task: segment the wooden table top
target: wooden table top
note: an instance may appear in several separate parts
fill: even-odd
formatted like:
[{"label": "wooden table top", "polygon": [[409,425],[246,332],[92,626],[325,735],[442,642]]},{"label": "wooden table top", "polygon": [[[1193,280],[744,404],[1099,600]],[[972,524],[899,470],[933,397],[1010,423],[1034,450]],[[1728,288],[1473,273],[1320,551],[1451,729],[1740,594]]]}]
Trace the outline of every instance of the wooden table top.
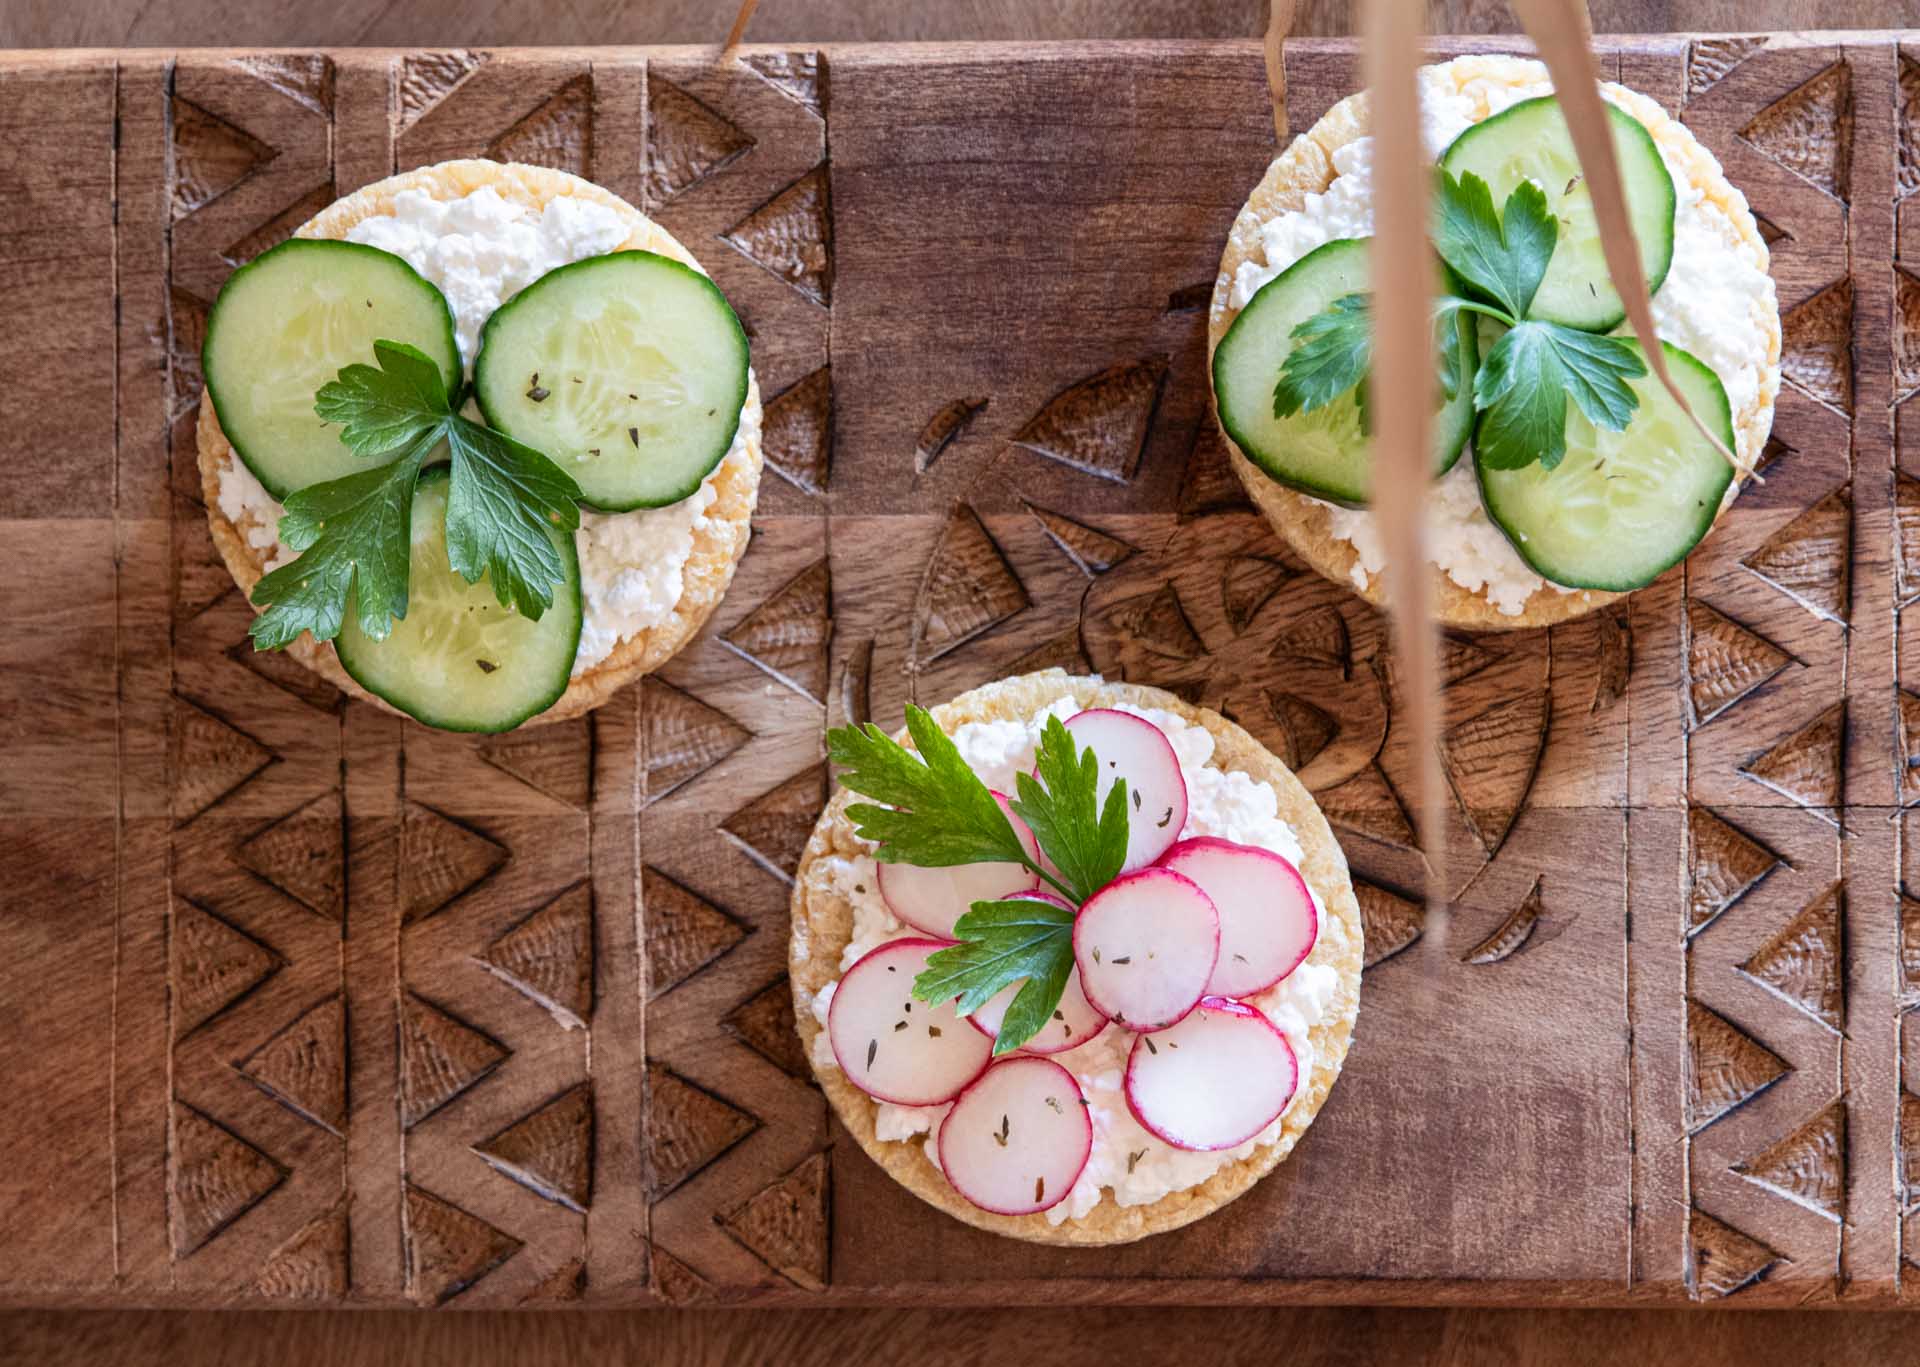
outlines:
[{"label": "wooden table top", "polygon": [[[985,525],[989,530],[989,534],[992,534],[998,530],[998,526],[1000,526],[993,515],[985,515]],[[1770,1277],[1768,1277],[1768,1281],[1778,1281],[1778,1265],[1776,1265],[1776,1269],[1774,1269],[1774,1275],[1770,1275]],[[1849,933],[1857,933],[1857,925],[1849,925]],[[1697,954],[1697,950],[1691,954],[1684,954],[1684,958],[1688,958],[1692,963],[1692,958]],[[1870,1067],[1870,1064],[1860,1064],[1859,1060],[1857,1060],[1857,1064],[1854,1066],[1865,1067]],[[1759,1210],[1763,1211],[1766,1210],[1766,1206],[1763,1204],[1759,1204]],[[1784,282],[1784,303],[1786,303],[1786,286],[1786,282]],[[1814,263],[1809,269],[1818,269],[1818,263]],[[1121,522],[1116,522],[1115,526],[1125,526],[1125,524],[1121,524]],[[1763,1219],[1772,1219],[1772,1217],[1768,1217],[1768,1215],[1763,1215]],[[1125,513],[1116,513],[1116,516],[1125,516]],[[1846,742],[1850,745],[1853,743],[1853,738]],[[1369,973],[1369,980],[1376,976]],[[1815,236],[1811,232],[1807,232],[1807,236]],[[192,283],[188,277],[188,289]],[[1851,910],[1849,910],[1849,916],[1855,916]],[[1757,204],[1759,204],[1759,196],[1755,196],[1757,199]],[[1755,699],[1755,701],[1764,701],[1764,699]],[[1805,1290],[1805,1288],[1797,1288],[1797,1290]],[[1805,659],[1800,661],[1805,665]],[[36,518],[29,518],[29,520],[36,520]],[[1816,1227],[1809,1227],[1809,1229],[1816,1229]],[[1815,1116],[1814,1119],[1818,1119],[1818,1115]],[[1764,1129],[1764,1125],[1761,1125],[1761,1129]],[[1370,1003],[1373,998],[1369,998]],[[1855,217],[1859,217],[1859,215],[1855,215]],[[1740,1233],[1740,1231],[1736,1231],[1736,1233]],[[1774,1250],[1774,1252],[1778,1252],[1778,1250]],[[84,780],[84,773],[83,775],[83,782]],[[1810,504],[1809,507],[1813,507]],[[1763,1233],[1767,1233],[1764,1230]],[[1763,1283],[1763,1285],[1767,1283]]]}]

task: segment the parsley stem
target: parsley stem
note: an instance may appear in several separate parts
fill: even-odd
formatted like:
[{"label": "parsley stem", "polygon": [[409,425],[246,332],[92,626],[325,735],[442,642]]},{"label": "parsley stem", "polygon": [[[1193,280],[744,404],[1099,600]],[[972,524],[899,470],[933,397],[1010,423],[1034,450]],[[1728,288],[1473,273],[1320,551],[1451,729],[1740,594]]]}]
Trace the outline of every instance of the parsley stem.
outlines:
[{"label": "parsley stem", "polygon": [[1501,308],[1455,295],[1448,296],[1447,304],[1462,311],[1478,313],[1503,323],[1511,328],[1518,326],[1518,321]]},{"label": "parsley stem", "polygon": [[1035,861],[1026,857],[1023,852],[1021,862],[1045,882],[1050,884],[1071,903],[1077,908],[1082,900],[1078,893],[1060,880],[1051,875]]}]

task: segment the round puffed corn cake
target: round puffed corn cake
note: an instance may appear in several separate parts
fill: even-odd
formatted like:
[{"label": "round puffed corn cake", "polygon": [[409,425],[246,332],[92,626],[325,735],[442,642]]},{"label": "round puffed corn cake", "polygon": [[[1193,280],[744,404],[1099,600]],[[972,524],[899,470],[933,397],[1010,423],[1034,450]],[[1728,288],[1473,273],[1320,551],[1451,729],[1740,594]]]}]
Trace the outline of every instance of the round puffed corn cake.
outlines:
[{"label": "round puffed corn cake", "polygon": [[[1236,219],[1223,254],[1209,313],[1209,359],[1239,311],[1229,304],[1234,277],[1243,262],[1264,262],[1260,233],[1262,222],[1305,207],[1307,195],[1325,193],[1336,178],[1332,155],[1367,132],[1367,94],[1363,91],[1340,101],[1274,160]],[[1728,250],[1766,270],[1769,254],[1743,194],[1727,180],[1717,161],[1686,128],[1652,100],[1619,84],[1602,85],[1604,96],[1644,125],[1664,155],[1677,163],[1686,182],[1702,194],[1704,208]],[[1359,557],[1351,544],[1331,535],[1328,506],[1273,481],[1246,459],[1222,428],[1233,465],[1248,492],[1278,534],[1317,571],[1342,586],[1354,587],[1353,570]],[[1443,624],[1472,630],[1536,628],[1582,615],[1625,595],[1595,591],[1534,590],[1519,614],[1501,612],[1482,591],[1466,591],[1437,566],[1431,566],[1435,609]],[[1767,331],[1766,367],[1755,401],[1733,415],[1741,477],[1751,471],[1769,435],[1780,378],[1781,331],[1777,310],[1756,308],[1754,323]],[[1546,68],[1536,61],[1504,55],[1457,58],[1440,68],[1477,96],[1475,123],[1491,113],[1483,92],[1489,86],[1528,86],[1547,80]],[[1360,592],[1370,603],[1386,605],[1384,576],[1375,574]]]},{"label": "round puffed corn cake", "polygon": [[[1291,771],[1238,725],[1156,688],[1075,677],[1054,669],[987,684],[930,711],[937,724],[949,734],[964,723],[1029,719],[1068,694],[1084,709],[1125,704],[1168,711],[1208,731],[1216,744],[1209,766],[1244,773],[1274,789],[1279,817],[1293,829],[1303,852],[1300,870],[1322,903],[1323,928],[1307,961],[1332,967],[1339,982],[1321,1019],[1310,1028],[1315,1060],[1286,1112],[1277,1141],[1227,1163],[1202,1184],[1127,1208],[1104,1198],[1085,1215],[1052,1225],[1044,1214],[1009,1216],[984,1211],[959,1195],[924,1152],[925,1135],[905,1141],[881,1140],[874,1127],[878,1103],[854,1086],[837,1067],[813,1065],[816,1076],[843,1124],[876,1163],[920,1198],[971,1226],[1033,1242],[1084,1246],[1118,1244],[1187,1225],[1242,1195],[1286,1158],[1321,1108],[1345,1060],[1357,1016],[1363,959],[1363,930],[1345,856],[1315,802]],[[820,816],[798,868],[793,893],[789,961],[798,1033],[810,1060],[821,1029],[811,1005],[821,988],[840,977],[840,958],[853,936],[854,908],[834,891],[824,860],[869,854],[845,812],[853,796],[841,788]]]},{"label": "round puffed corn cake", "polygon": [[[605,702],[615,691],[666,662],[698,632],[726,591],[747,543],[762,468],[760,392],[751,374],[741,421],[745,460],[725,460],[711,477],[717,497],[694,530],[680,597],[667,619],[619,643],[607,657],[574,677],[556,704],[521,724],[530,727],[573,718]],[[361,220],[393,213],[397,195],[416,190],[442,201],[457,199],[482,188],[491,188],[507,201],[537,212],[555,197],[572,196],[606,206],[628,224],[629,235],[617,250],[647,250],[701,269],[692,254],[671,234],[615,194],[570,173],[526,165],[464,159],[402,173],[341,198],[295,231],[299,237],[341,239]],[[249,513],[236,522],[222,514],[218,497],[222,470],[238,459],[222,431],[210,400],[203,391],[197,429],[199,467],[212,537],[230,573],[248,596],[265,571],[273,548],[254,546],[247,535],[257,526]],[[394,710],[362,689],[342,668],[332,647],[303,634],[286,652],[351,695]]]}]

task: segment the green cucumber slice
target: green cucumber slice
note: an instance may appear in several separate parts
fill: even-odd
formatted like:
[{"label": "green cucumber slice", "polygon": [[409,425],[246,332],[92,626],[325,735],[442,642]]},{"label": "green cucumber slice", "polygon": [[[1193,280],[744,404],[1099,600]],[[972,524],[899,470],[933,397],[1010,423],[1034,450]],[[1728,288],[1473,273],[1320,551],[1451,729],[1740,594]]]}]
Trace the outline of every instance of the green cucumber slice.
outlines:
[{"label": "green cucumber slice", "polygon": [[272,496],[283,501],[294,491],[386,463],[354,454],[341,440],[341,428],[323,423],[315,411],[315,393],[349,363],[373,364],[375,340],[394,340],[415,346],[440,365],[451,394],[463,376],[451,311],[442,293],[399,256],[364,244],[296,237],[264,253],[229,277],[210,311],[202,351],[203,373],[222,431],[248,468]]},{"label": "green cucumber slice", "polygon": [[[1489,515],[1534,572],[1563,587],[1623,592],[1643,587],[1685,557],[1711,528],[1734,472],[1725,459],[1695,428],[1657,379],[1649,374],[1632,383],[1641,403],[1624,433],[1595,427],[1569,402],[1565,457],[1552,472],[1537,463],[1515,470],[1490,469],[1475,459],[1482,500]],[[1730,405],[1722,384],[1709,368],[1687,352],[1663,343],[1670,371],[1695,412],[1733,450],[1735,441]]]},{"label": "green cucumber slice", "polygon": [[690,496],[731,447],[748,390],[748,344],[744,330],[726,298],[705,275],[681,263],[648,251],[622,251],[556,268],[494,312],[485,327],[475,368],[475,395],[489,424],[546,454],[577,480],[589,505],[611,511],[669,505]]},{"label": "green cucumber slice", "polygon": [[[1352,507],[1368,504],[1372,443],[1360,430],[1358,403],[1345,397],[1316,410],[1276,418],[1272,398],[1286,358],[1298,344],[1292,330],[1343,296],[1368,290],[1368,238],[1337,240],[1321,245],[1263,286],[1233,321],[1215,351],[1212,366],[1216,404],[1223,429],[1250,461],[1277,482],[1311,496]],[[1457,316],[1461,385],[1454,399],[1443,404],[1433,428],[1436,475],[1443,474],[1457,461],[1473,425],[1473,378],[1479,361],[1474,317],[1464,312]]]},{"label": "green cucumber slice", "polygon": [[[1497,209],[1523,179],[1540,185],[1558,222],[1558,243],[1527,316],[1593,332],[1609,332],[1625,319],[1624,304],[1610,282],[1592,203],[1561,109],[1553,96],[1520,102],[1461,133],[1443,154],[1442,167],[1456,178],[1469,171],[1488,182]],[[1633,117],[1609,102],[1607,108],[1631,225],[1640,249],[1649,295],[1660,289],[1672,260],[1676,196],[1675,187],[1649,131]]]},{"label": "green cucumber slice", "polygon": [[363,687],[414,718],[445,731],[504,732],[552,706],[568,688],[582,625],[580,577],[573,535],[554,528],[548,532],[566,567],[566,581],[555,587],[553,603],[536,622],[500,604],[486,575],[471,585],[450,567],[444,535],[449,487],[448,466],[435,466],[420,474],[412,505],[408,609],[384,641],[374,641],[360,631],[352,604],[335,646],[343,667]]}]

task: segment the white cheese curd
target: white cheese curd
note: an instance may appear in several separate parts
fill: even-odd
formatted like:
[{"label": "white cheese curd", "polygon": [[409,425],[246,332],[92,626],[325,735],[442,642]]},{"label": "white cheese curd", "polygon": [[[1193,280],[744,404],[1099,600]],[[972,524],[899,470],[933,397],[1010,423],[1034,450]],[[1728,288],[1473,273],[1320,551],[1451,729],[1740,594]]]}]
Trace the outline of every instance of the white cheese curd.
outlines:
[{"label": "white cheese curd", "polygon": [[268,551],[266,570],[276,569],[292,560],[296,554],[279,539],[277,529],[284,507],[269,494],[235,452],[230,451],[218,475],[217,502],[223,516],[241,530],[249,546],[258,551]]},{"label": "white cheese curd", "polygon": [[[1049,1056],[1073,1073],[1088,1101],[1094,1141],[1088,1164],[1066,1199],[1045,1213],[1052,1224],[1084,1216],[1108,1195],[1121,1206],[1142,1205],[1203,1183],[1222,1167],[1278,1140],[1284,1113],[1254,1139],[1230,1151],[1198,1152],[1176,1149],[1153,1136],[1131,1115],[1122,1090],[1123,1072],[1135,1033],[1113,1024],[1080,1047]],[[1277,814],[1277,800],[1271,785],[1209,765],[1215,743],[1210,733],[1167,711],[1120,706],[1160,727],[1176,751],[1189,794],[1189,815],[1181,837],[1211,835],[1270,850],[1298,863],[1302,852],[1294,830]],[[1275,987],[1246,999],[1282,1029],[1296,1055],[1300,1082],[1295,1105],[1315,1065],[1311,1027],[1321,1020],[1338,985],[1338,973],[1327,961],[1344,947],[1345,931],[1339,920],[1325,916],[1323,890],[1311,887],[1321,937],[1309,959]],[[991,788],[1012,792],[1015,773],[1030,771],[1042,726],[1048,717],[1068,718],[1082,708],[1066,695],[1027,721],[996,721],[961,725],[952,737],[967,765]],[[824,864],[835,893],[853,905],[853,933],[839,964],[842,972],[881,943],[918,933],[893,918],[880,895],[872,858],[831,858]],[[875,1124],[879,1139],[902,1142],[926,1134],[925,1154],[938,1166],[936,1134],[950,1106],[910,1107],[878,1102]],[[814,997],[811,1014],[824,1027],[837,983],[829,982]],[[813,1061],[821,1068],[837,1068],[825,1028],[813,1043]]]},{"label": "white cheese curd", "polygon": [[607,205],[566,195],[553,197],[542,210],[531,210],[503,198],[492,187],[482,187],[455,200],[439,200],[420,190],[404,190],[395,195],[393,214],[366,218],[349,229],[346,240],[370,245],[400,256],[441,289],[453,311],[459,350],[469,370],[477,352],[480,331],[493,312],[509,298],[555,268],[617,249],[630,235],[622,217]]},{"label": "white cheese curd", "polygon": [[[1652,130],[1676,189],[1674,254],[1668,274],[1651,302],[1659,336],[1692,354],[1713,369],[1725,387],[1735,419],[1755,406],[1768,382],[1767,317],[1777,311],[1774,283],[1759,261],[1729,246],[1737,238],[1726,210],[1706,199],[1687,174],[1687,157],[1713,160],[1698,144]],[[1583,593],[1550,583],[1531,570],[1484,512],[1469,452],[1433,486],[1428,529],[1429,559],[1463,589],[1483,593],[1499,612],[1519,616],[1533,592]],[[1335,176],[1325,193],[1307,195],[1302,209],[1279,214],[1260,225],[1261,260],[1243,262],[1235,272],[1227,303],[1243,309],[1260,287],[1325,242],[1369,236],[1374,231],[1371,186],[1373,139],[1366,135],[1342,147],[1331,158]],[[1504,58],[1464,57],[1420,70],[1422,140],[1427,155],[1436,161],[1461,132],[1514,104],[1554,92],[1542,63]],[[1350,577],[1363,590],[1385,568],[1386,554],[1373,513],[1325,503],[1331,535],[1352,545],[1357,558]],[[1736,480],[1726,495],[1730,503],[1740,487]]]},{"label": "white cheese curd", "polygon": [[[485,320],[504,302],[554,268],[617,249],[629,236],[628,225],[609,206],[563,194],[536,211],[506,200],[489,186],[443,202],[418,189],[395,195],[393,214],[366,218],[349,230],[348,239],[398,254],[442,291],[452,308],[461,358],[470,370]],[[722,465],[688,498],[666,507],[603,515],[585,510],[575,538],[581,573],[583,625],[573,671],[575,678],[607,658],[622,642],[669,619],[682,594],[685,564],[692,555],[694,534],[705,528],[720,471],[745,461],[747,440],[758,436],[758,418],[746,412]],[[284,510],[234,454],[219,473],[218,505],[256,550],[270,550],[269,569],[291,562],[295,554],[278,540],[277,527]]]}]

